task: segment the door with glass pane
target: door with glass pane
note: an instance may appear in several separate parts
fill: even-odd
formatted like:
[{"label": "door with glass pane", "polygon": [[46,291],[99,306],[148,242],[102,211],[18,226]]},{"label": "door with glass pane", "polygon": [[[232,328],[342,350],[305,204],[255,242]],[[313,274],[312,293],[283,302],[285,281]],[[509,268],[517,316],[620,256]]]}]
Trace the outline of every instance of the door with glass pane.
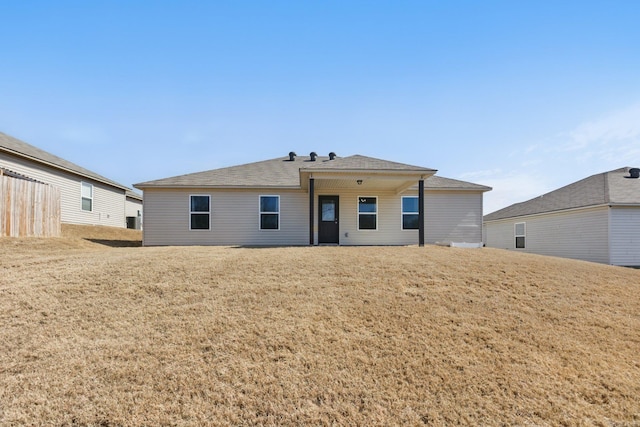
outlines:
[{"label": "door with glass pane", "polygon": [[318,242],[321,244],[339,244],[339,196],[319,196],[319,212],[318,221],[319,225],[318,234]]}]

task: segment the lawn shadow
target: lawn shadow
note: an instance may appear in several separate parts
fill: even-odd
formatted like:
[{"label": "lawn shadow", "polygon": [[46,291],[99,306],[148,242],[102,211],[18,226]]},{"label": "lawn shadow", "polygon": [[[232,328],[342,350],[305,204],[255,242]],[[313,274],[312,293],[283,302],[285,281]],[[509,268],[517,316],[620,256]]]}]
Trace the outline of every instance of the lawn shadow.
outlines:
[{"label": "lawn shadow", "polygon": [[95,243],[115,248],[130,247],[142,247],[142,242],[138,240],[118,240],[96,239],[84,239],[86,240]]},{"label": "lawn shadow", "polygon": [[285,248],[296,248],[313,247],[309,245],[234,245],[232,246],[228,246],[232,249],[264,249]]}]

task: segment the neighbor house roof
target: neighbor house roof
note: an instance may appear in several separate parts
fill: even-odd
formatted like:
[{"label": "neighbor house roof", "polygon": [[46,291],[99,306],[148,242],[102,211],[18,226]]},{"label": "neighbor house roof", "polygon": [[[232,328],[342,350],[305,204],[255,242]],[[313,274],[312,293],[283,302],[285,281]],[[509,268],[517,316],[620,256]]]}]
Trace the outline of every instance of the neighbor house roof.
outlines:
[{"label": "neighbor house roof", "polygon": [[377,171],[394,173],[411,172],[416,173],[433,174],[436,170],[427,168],[415,166],[357,155],[342,158],[337,157],[330,161],[329,157],[319,156],[312,162],[308,156],[296,156],[292,162],[288,156],[246,164],[167,178],[135,184],[136,188],[155,187],[212,187],[230,188],[243,187],[270,187],[301,188],[300,172],[308,172],[317,173],[324,172]]},{"label": "neighbor house roof", "polygon": [[0,150],[16,156],[31,160],[58,169],[83,177],[89,178],[95,181],[103,183],[113,187],[125,190],[130,190],[125,186],[100,175],[59,157],[40,149],[25,142],[0,132]]},{"label": "neighbor house roof", "polygon": [[640,204],[640,179],[629,178],[629,167],[626,167],[594,175],[532,199],[524,202],[514,204],[485,216],[484,221],[490,221],[536,214],[600,205],[631,205]]}]

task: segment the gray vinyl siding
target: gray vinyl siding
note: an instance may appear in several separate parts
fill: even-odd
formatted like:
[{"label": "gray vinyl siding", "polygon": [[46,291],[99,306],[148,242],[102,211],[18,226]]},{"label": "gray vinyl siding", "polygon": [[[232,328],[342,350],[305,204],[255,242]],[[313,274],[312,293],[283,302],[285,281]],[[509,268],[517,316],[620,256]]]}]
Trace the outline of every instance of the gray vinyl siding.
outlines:
[{"label": "gray vinyl siding", "polygon": [[[34,162],[4,153],[0,153],[0,166],[22,174],[29,177],[59,188],[61,195],[61,222],[76,224],[101,225],[119,227],[126,227],[125,212],[125,191],[120,189]],[[93,184],[93,206],[91,212],[83,211],[81,199],[81,182]]]},{"label": "gray vinyl siding", "polygon": [[610,209],[611,223],[610,229],[611,247],[611,258],[610,263],[614,265],[631,266],[640,266],[640,207],[613,207]]},{"label": "gray vinyl siding", "polygon": [[[179,190],[145,189],[143,202],[145,215],[144,246],[167,245],[309,245],[309,194],[303,191],[287,191],[268,189],[261,191],[216,190],[208,191],[201,189]],[[314,239],[317,243],[318,218],[318,196],[323,195],[339,195],[340,245],[389,245],[418,244],[417,230],[401,231],[400,196],[395,194],[348,192],[341,191],[316,194],[314,205]],[[191,194],[211,195],[211,230],[189,230],[189,198]],[[280,230],[259,230],[259,195],[280,195]],[[357,230],[357,196],[378,196],[378,230]]]},{"label": "gray vinyl siding", "polygon": [[[608,206],[598,207],[493,221],[485,223],[487,241],[487,246],[552,256],[570,258],[602,263],[609,263],[609,241],[608,237],[609,221]],[[515,249],[515,239],[514,230],[515,224],[524,222],[526,228],[525,249]]]},{"label": "gray vinyl siding", "polygon": [[448,242],[456,242],[479,243],[483,241],[482,227],[483,193],[479,192],[455,191],[425,191],[425,243]]},{"label": "gray vinyl siding", "polygon": [[[188,189],[181,190],[145,189],[143,199],[144,221],[144,246],[175,245],[305,245],[309,244],[308,223],[308,194],[302,191],[277,191],[270,189],[259,191]],[[189,211],[190,195],[209,195],[211,209],[210,230],[189,230]],[[259,230],[259,195],[280,195],[280,230]]]},{"label": "gray vinyl siding", "polygon": [[[116,190],[110,187],[100,183],[92,182],[88,180],[79,180],[79,181],[88,182],[93,184],[93,208],[91,212],[83,211],[81,207],[80,184],[77,184],[77,200],[73,201],[73,195],[71,196],[70,205],[68,212],[70,220],[65,222],[80,224],[99,225],[118,227],[126,227],[125,210],[125,194],[124,190]],[[72,205],[78,206],[73,210]]]},{"label": "gray vinyl siding", "polygon": [[[151,189],[144,190],[144,246],[178,245],[309,245],[309,195],[305,191],[268,189],[260,191],[253,190]],[[412,245],[418,243],[418,230],[402,230],[401,197],[418,193],[397,194],[392,192],[327,190],[315,193],[314,208],[314,241],[318,243],[318,198],[323,195],[339,196],[339,244],[344,245]],[[481,225],[482,194],[467,192],[436,192],[425,195],[425,241],[432,243],[449,238],[454,241],[480,242],[482,237]],[[189,230],[189,195],[209,195],[211,206],[210,230]],[[259,195],[280,195],[280,230],[259,230]],[[358,197],[377,197],[377,230],[358,230]],[[442,202],[446,206],[432,206]]]},{"label": "gray vinyl siding", "polygon": [[[340,208],[341,212],[340,225],[340,244],[347,245],[409,245],[418,244],[418,230],[402,230],[402,211],[401,200],[403,196],[418,196],[417,192],[407,192],[402,194],[359,191],[351,193],[340,193]],[[425,243],[448,242],[469,242],[478,243],[482,241],[482,192],[444,191],[425,191]],[[378,230],[357,230],[357,200],[358,196],[378,196]]]},{"label": "gray vinyl siding", "polygon": [[[401,215],[401,196],[391,192],[379,192],[374,190],[348,191],[343,190],[339,192],[323,192],[317,195],[339,195],[339,205],[340,215],[339,219],[340,235],[340,245],[405,245],[418,244],[418,230],[402,230]],[[358,197],[377,197],[377,230],[358,230]],[[315,240],[317,243],[318,217],[317,209],[318,201],[316,198],[315,207]]]},{"label": "gray vinyl siding", "polygon": [[[502,220],[487,222],[484,224],[485,244],[489,247],[507,249],[515,249],[514,226],[515,221],[508,219]],[[526,220],[517,220],[521,222]]]}]

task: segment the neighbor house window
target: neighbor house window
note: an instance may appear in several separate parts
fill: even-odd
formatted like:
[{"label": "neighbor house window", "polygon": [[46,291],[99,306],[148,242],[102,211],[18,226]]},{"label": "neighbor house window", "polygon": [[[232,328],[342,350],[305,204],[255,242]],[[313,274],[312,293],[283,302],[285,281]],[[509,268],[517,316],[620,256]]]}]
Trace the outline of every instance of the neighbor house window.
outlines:
[{"label": "neighbor house window", "polygon": [[81,182],[81,200],[82,210],[91,212],[93,207],[93,185],[85,182]]},{"label": "neighbor house window", "polygon": [[210,230],[210,218],[211,212],[210,195],[190,195],[190,230]]},{"label": "neighbor house window", "polygon": [[377,230],[377,197],[358,197],[358,230]]},{"label": "neighbor house window", "polygon": [[402,196],[402,230],[408,230],[419,229],[419,198],[416,196]]},{"label": "neighbor house window", "polygon": [[260,230],[278,230],[279,228],[280,205],[279,200],[279,196],[260,196],[259,209],[259,214]]},{"label": "neighbor house window", "polygon": [[516,223],[515,226],[515,248],[525,248],[525,235],[526,227],[525,229],[525,224],[524,222],[522,223]]}]

